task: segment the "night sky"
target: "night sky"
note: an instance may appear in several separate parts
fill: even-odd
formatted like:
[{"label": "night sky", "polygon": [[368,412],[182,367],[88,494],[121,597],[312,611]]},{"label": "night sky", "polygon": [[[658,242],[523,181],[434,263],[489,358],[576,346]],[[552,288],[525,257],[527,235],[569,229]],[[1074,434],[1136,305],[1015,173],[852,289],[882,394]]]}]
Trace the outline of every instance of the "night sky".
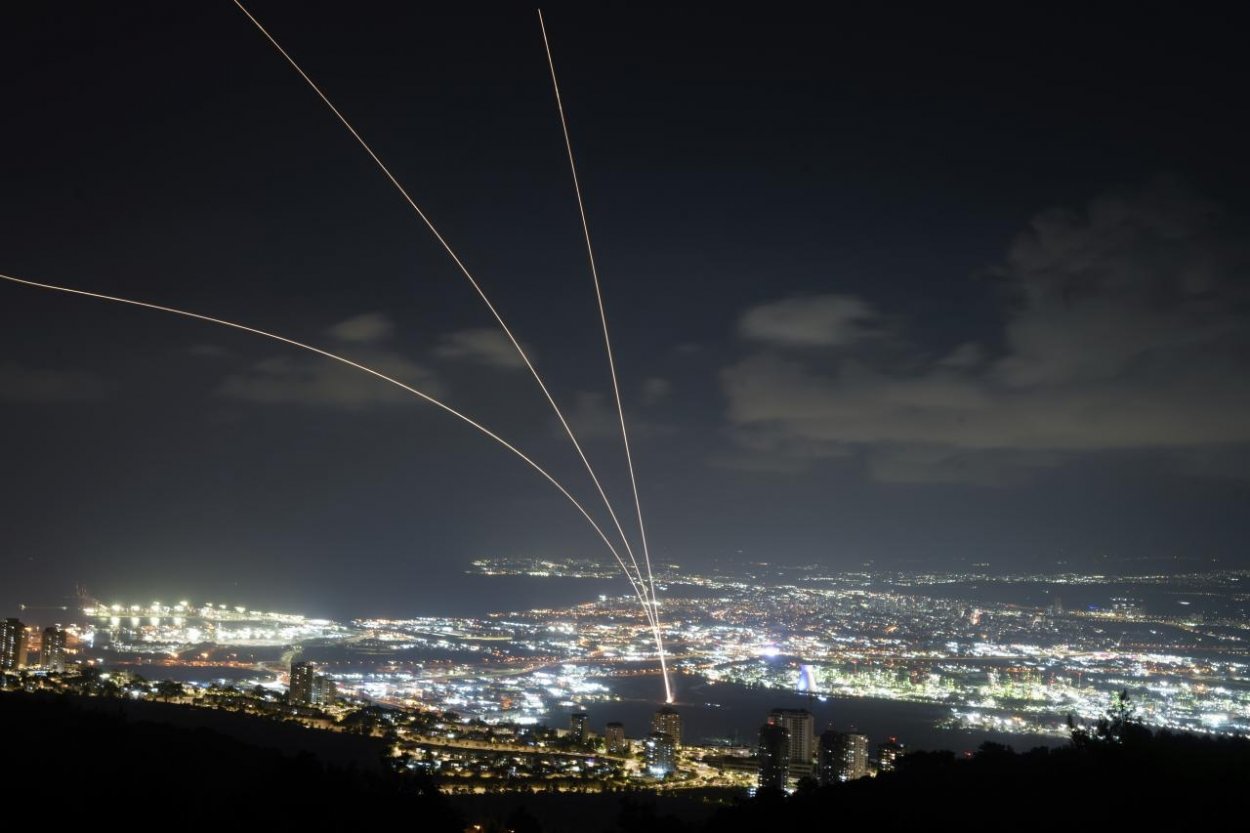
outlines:
[{"label": "night sky", "polygon": [[[651,10],[623,4],[545,10],[594,236],[654,557],[693,568],[732,559],[938,569],[987,562],[996,570],[1250,567],[1250,199],[1245,43],[1232,18],[1141,7],[1103,18],[1050,5],[996,13],[847,9],[825,18],[799,8]],[[312,611],[413,612],[472,557],[611,557],[576,511],[525,465],[448,415],[369,378],[268,340],[158,313],[0,283],[0,606],[59,600],[79,583],[96,593],[296,605]],[[530,452],[592,507],[593,491],[544,400],[453,263],[347,132],[230,1],[197,3],[29,4],[5,10],[0,30],[0,273],[184,308],[275,331],[378,366],[464,410]],[[369,140],[481,281],[565,407],[623,514],[631,506],[595,303],[537,19],[532,7],[256,2],[249,6]]]}]

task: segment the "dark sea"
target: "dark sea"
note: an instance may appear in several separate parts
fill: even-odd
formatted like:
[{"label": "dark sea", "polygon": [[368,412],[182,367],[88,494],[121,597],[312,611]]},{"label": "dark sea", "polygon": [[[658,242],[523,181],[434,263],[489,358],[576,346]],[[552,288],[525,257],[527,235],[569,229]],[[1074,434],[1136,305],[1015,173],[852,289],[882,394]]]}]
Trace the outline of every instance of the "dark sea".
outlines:
[{"label": "dark sea", "polygon": [[[951,713],[948,706],[861,698],[815,698],[797,693],[725,683],[711,683],[691,677],[674,676],[674,706],[682,716],[683,741],[690,743],[722,743],[755,745],[760,727],[773,708],[804,708],[813,713],[816,734],[831,728],[841,732],[855,731],[869,735],[873,747],[893,736],[912,749],[950,749],[958,752],[976,749],[984,741],[994,741],[1014,746],[1018,750],[1064,743],[1063,739],[1035,735],[941,729],[937,724]],[[663,690],[659,676],[600,679],[622,700],[609,703],[595,703],[580,709],[589,712],[592,730],[602,733],[605,722],[624,722],[627,736],[645,736],[653,713],[662,706]],[[571,707],[548,715],[551,726],[567,726]]]}]

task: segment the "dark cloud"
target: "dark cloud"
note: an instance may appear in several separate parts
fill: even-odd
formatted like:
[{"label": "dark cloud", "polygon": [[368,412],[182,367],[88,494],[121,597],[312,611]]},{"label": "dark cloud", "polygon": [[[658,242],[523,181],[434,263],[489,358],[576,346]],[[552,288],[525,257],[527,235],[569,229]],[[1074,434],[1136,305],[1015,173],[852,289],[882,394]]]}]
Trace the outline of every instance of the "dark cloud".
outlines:
[{"label": "dark cloud", "polygon": [[[571,408],[565,409],[566,417],[579,441],[590,440],[619,439],[621,435],[620,419],[612,395],[603,393],[582,391],[577,393]],[[640,417],[627,410],[625,416],[630,439],[652,438],[671,435],[675,429],[670,425]],[[553,418],[552,431],[560,437],[566,436],[563,427]]]},{"label": "dark cloud", "polygon": [[[764,448],[785,457],[842,456],[851,448],[865,452],[872,476],[887,481],[1011,482],[1024,470],[1058,464],[1065,455],[1116,449],[1187,449],[1250,443],[1250,383],[1245,375],[1250,348],[1246,270],[1250,264],[1243,224],[1170,180],[1159,180],[1134,193],[1100,196],[1083,212],[1053,211],[1039,215],[1011,245],[999,274],[1011,302],[1004,318],[1001,348],[967,341],[934,361],[917,345],[902,363],[851,351],[792,354],[777,346],[748,355],[721,373],[736,439],[756,455]],[[794,345],[812,344],[803,328]]]},{"label": "dark cloud", "polygon": [[[493,328],[472,328],[445,334],[435,352],[440,358],[468,361],[492,367],[504,369],[520,369],[525,367],[524,362],[512,343],[501,330]],[[536,355],[533,349],[526,345],[522,345],[532,361],[536,361]]]},{"label": "dark cloud", "polygon": [[[412,395],[371,375],[326,358],[290,353],[271,357],[255,364],[246,371],[228,376],[218,388],[218,393],[226,397],[262,404],[294,404],[352,409],[411,400]],[[394,329],[388,318],[376,313],[357,315],[333,326],[327,331],[337,339],[357,345],[345,357],[436,397],[441,395],[441,385],[430,370],[392,351],[365,344],[385,338]]]},{"label": "dark cloud", "polygon": [[651,377],[644,380],[642,388],[642,401],[644,405],[650,406],[655,405],[668,398],[671,393],[672,385],[667,379],[659,377]]},{"label": "dark cloud", "polygon": [[1039,216],[1011,247],[1002,272],[1019,305],[1005,327],[1008,351],[995,368],[995,378],[1010,388],[1033,388],[1130,379],[1168,384],[1210,362],[1239,362],[1245,358],[1248,254],[1244,226],[1172,180],[1159,180],[1134,195],[1110,195],[1094,200],[1083,215],[1057,209]]},{"label": "dark cloud", "polygon": [[567,420],[579,439],[600,439],[620,435],[619,416],[606,395],[600,393],[578,392],[573,406],[567,414]]},{"label": "dark cloud", "polygon": [[746,339],[783,346],[818,347],[850,344],[877,333],[878,317],[871,306],[861,299],[851,296],[832,294],[792,297],[755,306],[744,313],[739,322],[739,333]]},{"label": "dark cloud", "polygon": [[353,343],[374,343],[385,339],[391,335],[394,329],[394,324],[385,314],[375,312],[360,314],[337,324],[330,328],[329,333],[338,340]]}]

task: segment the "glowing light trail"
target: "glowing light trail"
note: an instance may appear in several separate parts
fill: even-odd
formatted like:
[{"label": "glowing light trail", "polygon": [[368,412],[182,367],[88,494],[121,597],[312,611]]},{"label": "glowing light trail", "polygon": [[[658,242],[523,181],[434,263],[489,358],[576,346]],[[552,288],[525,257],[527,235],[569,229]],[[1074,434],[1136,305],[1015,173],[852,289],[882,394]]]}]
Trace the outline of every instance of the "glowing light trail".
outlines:
[{"label": "glowing light trail", "polygon": [[323,356],[380,379],[424,400],[473,427],[517,456],[555,487],[583,516],[607,546],[630,580],[635,593],[644,610],[648,607],[644,595],[639,589],[641,583],[634,580],[617,550],[599,525],[577,499],[547,471],[514,445],[475,420],[443,402],[405,383],[372,368],[331,352],[287,337],[245,325],[197,313],[157,304],[28,280],[0,273],[0,279],[31,287],[119,303],[182,316],[254,334]]},{"label": "glowing light trail", "polygon": [[[560,408],[523,348],[477,281],[449,243],[361,135],[311,78],[239,0],[232,0],[235,4],[304,80],[361,146],[434,236],[479,296],[499,325],[531,373],[564,429],[591,478],[620,536],[634,569],[638,581],[642,581],[642,573],[623,528],[592,466]],[[657,614],[653,606],[644,605],[649,619],[654,620]],[[635,577],[626,570],[632,582]]]},{"label": "glowing light trail", "polygon": [[570,134],[561,96],[551,48],[541,8],[538,15],[562,129],[591,272],[598,306],[627,465],[633,496],[646,572],[645,586],[649,587],[651,604],[657,608],[656,616],[652,618],[666,692],[666,701],[672,702],[672,693],[670,688],[662,639],[658,625],[658,607],[647,539],[620,390],[598,272],[589,230],[586,212],[577,172]]}]

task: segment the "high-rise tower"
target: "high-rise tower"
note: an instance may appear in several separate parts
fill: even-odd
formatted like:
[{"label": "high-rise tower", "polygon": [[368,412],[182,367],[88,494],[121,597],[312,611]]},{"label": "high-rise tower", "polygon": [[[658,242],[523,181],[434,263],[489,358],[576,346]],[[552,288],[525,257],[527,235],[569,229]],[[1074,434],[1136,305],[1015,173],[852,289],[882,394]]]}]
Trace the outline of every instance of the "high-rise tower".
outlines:
[{"label": "high-rise tower", "polygon": [[815,750],[814,721],[813,715],[805,709],[776,708],[770,712],[768,722],[784,727],[789,732],[789,768],[792,775],[801,776],[811,774]]},{"label": "high-rise tower", "polygon": [[680,747],[682,736],[681,716],[671,707],[665,706],[655,712],[652,721],[652,732],[665,734],[671,737],[674,744]]},{"label": "high-rise tower", "polygon": [[783,725],[770,722],[761,727],[759,733],[758,758],[759,766],[757,784],[760,789],[769,789],[784,790],[789,776],[790,746],[789,732]]},{"label": "high-rise tower", "polygon": [[40,665],[47,670],[61,672],[65,670],[66,659],[67,637],[66,631],[58,625],[46,627],[42,634],[40,650]]},{"label": "high-rise tower", "polygon": [[27,662],[27,635],[25,625],[16,618],[6,618],[0,625],[0,670],[13,671],[26,667]]}]

